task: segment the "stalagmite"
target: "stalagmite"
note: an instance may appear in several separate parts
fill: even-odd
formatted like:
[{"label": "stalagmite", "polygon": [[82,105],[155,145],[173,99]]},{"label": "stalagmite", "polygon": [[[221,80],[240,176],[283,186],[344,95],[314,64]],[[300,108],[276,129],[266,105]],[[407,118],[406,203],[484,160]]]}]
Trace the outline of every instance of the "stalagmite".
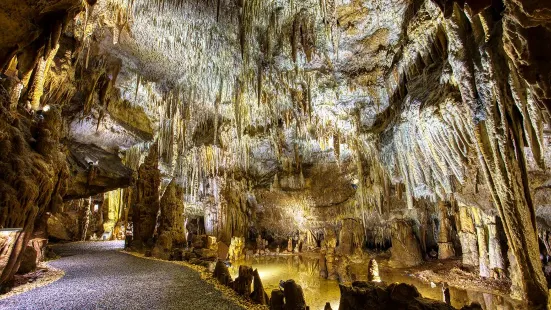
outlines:
[{"label": "stalagmite", "polygon": [[368,281],[375,282],[381,282],[381,279],[379,275],[379,268],[377,263],[375,259],[371,259],[369,262],[368,269]]}]

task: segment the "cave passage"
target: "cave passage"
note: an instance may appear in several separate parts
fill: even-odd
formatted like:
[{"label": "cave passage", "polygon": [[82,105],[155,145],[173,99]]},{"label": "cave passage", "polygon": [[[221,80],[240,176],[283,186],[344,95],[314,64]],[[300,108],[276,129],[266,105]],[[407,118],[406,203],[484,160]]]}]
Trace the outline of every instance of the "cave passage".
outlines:
[{"label": "cave passage", "polygon": [[[273,310],[425,309],[430,310],[550,310],[551,266],[551,0],[0,0],[0,308],[45,308],[204,309],[239,308]],[[60,275],[55,267],[67,272],[59,281],[52,280]]]}]

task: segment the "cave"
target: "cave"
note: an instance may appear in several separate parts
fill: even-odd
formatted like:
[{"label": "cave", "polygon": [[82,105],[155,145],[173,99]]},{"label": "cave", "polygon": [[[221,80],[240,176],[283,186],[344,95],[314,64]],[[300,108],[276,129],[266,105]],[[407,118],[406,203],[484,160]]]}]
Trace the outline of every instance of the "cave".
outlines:
[{"label": "cave", "polygon": [[0,309],[268,309],[272,310],[345,309],[550,309],[551,274],[551,2],[547,0],[128,0],[2,0],[0,4]]}]

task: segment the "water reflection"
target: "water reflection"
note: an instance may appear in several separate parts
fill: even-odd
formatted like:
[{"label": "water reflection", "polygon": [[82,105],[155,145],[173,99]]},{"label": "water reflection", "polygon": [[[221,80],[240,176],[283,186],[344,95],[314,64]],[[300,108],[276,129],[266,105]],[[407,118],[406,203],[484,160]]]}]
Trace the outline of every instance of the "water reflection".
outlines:
[{"label": "water reflection", "polygon": [[[302,286],[307,304],[314,310],[323,309],[326,302],[330,302],[333,309],[338,309],[340,297],[338,281],[319,278],[319,262],[317,258],[304,256],[262,256],[235,263],[229,269],[233,278],[237,277],[239,265],[248,265],[257,268],[265,289],[269,296],[274,289],[278,289],[280,280],[292,279]],[[450,288],[452,306],[460,308],[473,302],[479,302],[485,310],[504,310],[515,309],[510,299],[491,294],[451,287]],[[415,285],[423,297],[439,300],[442,300],[442,291],[439,285],[434,287],[417,279],[403,274],[398,270],[382,266],[380,270],[382,280],[388,283],[397,282],[402,282]],[[359,265],[351,266],[359,280],[366,280],[367,262],[365,266]]]}]

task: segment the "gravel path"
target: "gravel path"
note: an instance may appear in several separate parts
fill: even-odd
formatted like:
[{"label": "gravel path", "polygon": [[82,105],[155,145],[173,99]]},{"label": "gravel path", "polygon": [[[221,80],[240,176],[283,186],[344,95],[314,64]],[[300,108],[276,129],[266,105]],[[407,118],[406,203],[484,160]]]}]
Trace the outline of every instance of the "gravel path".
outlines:
[{"label": "gravel path", "polygon": [[51,284],[0,301],[0,309],[157,309],[244,309],[225,297],[211,285],[202,280],[196,272],[188,268],[170,263],[144,259],[118,252],[123,246],[123,242],[111,241],[107,242],[88,242],[72,243],[56,246],[53,251],[63,257],[49,264],[66,272],[63,278]]}]

